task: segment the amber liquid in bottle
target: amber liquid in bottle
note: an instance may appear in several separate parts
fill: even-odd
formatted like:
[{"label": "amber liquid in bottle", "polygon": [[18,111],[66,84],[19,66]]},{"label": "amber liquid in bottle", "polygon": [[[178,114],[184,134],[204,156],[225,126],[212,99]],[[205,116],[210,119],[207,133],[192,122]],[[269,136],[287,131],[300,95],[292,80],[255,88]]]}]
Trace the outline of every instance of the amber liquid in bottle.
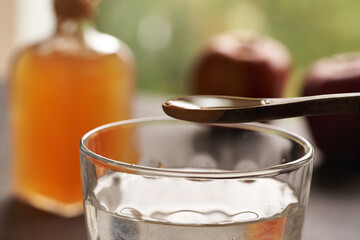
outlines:
[{"label": "amber liquid in bottle", "polygon": [[12,138],[13,180],[15,194],[20,198],[39,208],[64,216],[74,216],[82,213],[82,196],[80,170],[80,161],[78,143],[83,134],[96,127],[107,123],[130,118],[134,78],[130,51],[116,39],[110,36],[90,31],[86,34],[79,34],[77,23],[73,22],[63,22],[64,26],[59,26],[57,32],[54,37],[24,50],[18,57],[13,68],[10,86],[10,109]]}]

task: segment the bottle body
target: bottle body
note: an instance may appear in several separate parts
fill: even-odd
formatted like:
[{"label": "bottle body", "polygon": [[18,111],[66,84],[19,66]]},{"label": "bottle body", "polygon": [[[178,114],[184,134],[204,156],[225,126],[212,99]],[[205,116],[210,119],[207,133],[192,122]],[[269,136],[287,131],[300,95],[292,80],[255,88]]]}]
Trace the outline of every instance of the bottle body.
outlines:
[{"label": "bottle body", "polygon": [[13,174],[14,191],[17,196],[35,206],[51,212],[65,216],[75,216],[82,212],[82,200],[78,143],[82,135],[93,128],[111,122],[131,118],[131,101],[134,85],[134,77],[130,60],[126,54],[123,55],[113,47],[112,52],[100,52],[90,46],[80,39],[72,39],[76,44],[68,49],[58,48],[58,39],[53,39],[29,48],[22,52],[14,65],[10,87],[10,109],[12,140]]}]

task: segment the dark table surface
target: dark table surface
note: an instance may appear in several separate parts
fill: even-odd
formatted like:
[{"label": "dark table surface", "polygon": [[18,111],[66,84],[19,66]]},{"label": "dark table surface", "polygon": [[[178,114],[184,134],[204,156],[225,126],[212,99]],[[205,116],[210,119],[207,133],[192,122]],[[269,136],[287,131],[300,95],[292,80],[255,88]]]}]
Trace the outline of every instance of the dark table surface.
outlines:
[{"label": "dark table surface", "polygon": [[[360,240],[360,172],[336,172],[322,169],[319,156],[315,163],[312,185],[303,235],[303,240],[337,240],[341,239],[352,240]],[[9,148],[7,137],[5,98],[5,88],[0,83],[0,240],[27,240],[31,239],[42,240],[86,240],[86,234],[85,225],[83,216],[67,219],[54,216],[43,212],[15,200],[11,195],[10,166],[9,158],[7,149]],[[163,115],[160,105],[167,97],[156,96],[152,95],[140,94],[134,105],[136,116],[154,116]],[[276,124],[288,129],[299,133],[311,139],[303,119],[299,118],[297,119],[285,120],[276,122]]]}]

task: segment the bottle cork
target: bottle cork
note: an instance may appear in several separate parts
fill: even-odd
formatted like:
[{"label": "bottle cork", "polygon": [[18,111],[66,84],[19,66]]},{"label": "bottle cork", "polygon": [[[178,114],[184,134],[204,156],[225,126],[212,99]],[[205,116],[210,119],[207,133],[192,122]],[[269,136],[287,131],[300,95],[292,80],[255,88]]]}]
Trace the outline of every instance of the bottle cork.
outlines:
[{"label": "bottle cork", "polygon": [[58,19],[84,19],[92,18],[95,14],[96,13],[96,9],[100,1],[101,0],[54,0],[54,8],[56,15]]}]

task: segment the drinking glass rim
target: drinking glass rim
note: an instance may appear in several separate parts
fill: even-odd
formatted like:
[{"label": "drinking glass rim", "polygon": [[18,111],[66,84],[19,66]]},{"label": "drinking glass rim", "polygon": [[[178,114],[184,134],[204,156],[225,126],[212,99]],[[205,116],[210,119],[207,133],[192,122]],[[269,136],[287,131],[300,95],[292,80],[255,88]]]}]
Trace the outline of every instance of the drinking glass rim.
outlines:
[{"label": "drinking glass rim", "polygon": [[[147,117],[124,120],[110,123],[102,125],[91,130],[84,134],[80,141],[80,152],[85,155],[115,168],[123,168],[144,175],[173,177],[197,179],[228,179],[241,178],[266,177],[275,176],[285,172],[289,172],[311,163],[314,157],[314,147],[308,140],[298,134],[291,131],[268,124],[258,123],[221,124],[205,124],[189,122],[168,117]],[[151,167],[117,161],[117,160],[105,157],[92,151],[86,147],[87,140],[94,134],[103,130],[119,126],[131,124],[163,122],[167,122],[171,121],[180,123],[195,124],[213,126],[221,126],[244,129],[247,130],[275,135],[294,141],[300,145],[305,149],[305,154],[301,157],[292,161],[268,167],[250,170],[228,170],[206,171],[180,170],[172,168],[163,168]]]}]

